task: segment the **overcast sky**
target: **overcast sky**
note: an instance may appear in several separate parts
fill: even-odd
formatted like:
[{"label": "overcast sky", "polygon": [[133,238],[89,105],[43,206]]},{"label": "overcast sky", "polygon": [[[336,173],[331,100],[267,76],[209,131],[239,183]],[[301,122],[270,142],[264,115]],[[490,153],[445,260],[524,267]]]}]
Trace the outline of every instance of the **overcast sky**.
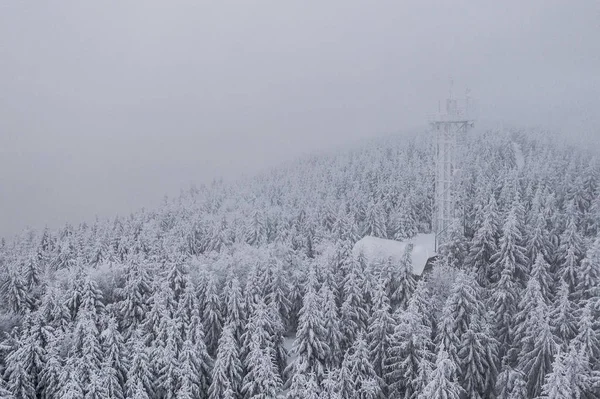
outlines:
[{"label": "overcast sky", "polygon": [[568,131],[598,132],[600,124],[600,2],[596,0],[360,1],[345,0],[309,1],[281,0],[267,1],[143,0],[135,1],[6,1],[0,2],[0,235],[13,235],[27,226],[38,228],[120,214],[159,203],[164,194],[177,194],[181,188],[219,176],[231,177],[251,172],[306,153],[335,148],[364,138],[423,126],[427,115],[437,109],[437,101],[447,93],[449,77],[454,77],[456,92],[468,86],[477,102],[481,119],[528,125],[545,125]]}]

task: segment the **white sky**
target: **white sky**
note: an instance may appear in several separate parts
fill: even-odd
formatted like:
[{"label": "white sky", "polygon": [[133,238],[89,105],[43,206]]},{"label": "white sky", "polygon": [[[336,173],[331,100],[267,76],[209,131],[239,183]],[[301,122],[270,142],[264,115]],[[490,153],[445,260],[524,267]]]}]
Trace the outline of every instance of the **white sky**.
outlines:
[{"label": "white sky", "polygon": [[477,100],[481,119],[517,124],[549,126],[571,134],[598,135],[600,123],[600,2],[595,0],[461,1],[340,1],[210,1],[148,0],[83,2],[66,0],[50,2],[0,1],[0,234],[14,234],[26,226],[41,227],[93,219],[94,215],[111,216],[158,204],[164,194],[176,194],[192,182],[201,183],[217,176],[231,177],[255,171],[308,152],[331,148],[364,138],[425,125],[426,115],[436,110],[438,100],[447,94],[450,75],[459,89],[468,86]]}]

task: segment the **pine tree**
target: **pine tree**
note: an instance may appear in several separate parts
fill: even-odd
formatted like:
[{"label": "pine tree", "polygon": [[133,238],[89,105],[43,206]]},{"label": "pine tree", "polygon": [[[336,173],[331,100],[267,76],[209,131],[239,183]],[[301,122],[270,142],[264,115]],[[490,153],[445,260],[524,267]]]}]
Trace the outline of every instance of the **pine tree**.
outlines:
[{"label": "pine tree", "polygon": [[552,361],[553,357],[557,351],[558,346],[552,334],[548,319],[548,312],[546,306],[542,304],[537,307],[526,323],[525,333],[521,350],[518,361],[519,367],[527,377],[527,391],[531,398],[539,395],[546,376],[551,369]]},{"label": "pine tree", "polygon": [[408,306],[408,302],[416,287],[416,280],[413,271],[412,256],[413,244],[409,243],[406,247],[403,254],[398,272],[397,288],[393,293],[390,299],[393,309],[399,308],[404,309]]},{"label": "pine tree", "polygon": [[57,396],[61,387],[60,373],[61,375],[62,364],[59,352],[59,344],[58,339],[53,339],[48,345],[46,361],[40,375],[37,389],[40,391],[44,399],[49,399]]},{"label": "pine tree", "polygon": [[503,357],[510,343],[513,342],[511,338],[511,328],[513,324],[513,316],[516,310],[517,296],[517,290],[516,283],[513,276],[513,269],[506,268],[502,271],[500,279],[495,286],[490,299],[490,306],[493,316],[493,329],[495,332],[495,337],[500,345],[499,357]]},{"label": "pine tree", "polygon": [[493,338],[489,337],[479,320],[473,320],[465,333],[461,338],[461,343],[458,355],[460,362],[460,380],[465,391],[468,397],[473,399],[482,398],[482,399],[491,396],[490,387],[494,385],[490,383],[496,377],[493,375],[495,368],[494,359],[488,356],[488,350],[491,349],[493,354],[495,344]]},{"label": "pine tree", "polygon": [[151,288],[151,280],[146,268],[146,264],[142,264],[136,259],[129,263],[126,273],[126,277],[125,286],[123,290],[123,299],[119,304],[119,308],[123,322],[127,329],[127,338],[142,321],[148,311],[148,304]]},{"label": "pine tree", "polygon": [[293,371],[296,374],[313,374],[319,383],[324,377],[326,357],[326,353],[330,350],[326,342],[326,334],[324,317],[318,295],[316,291],[317,280],[314,268],[310,268],[306,286],[306,292],[303,299],[303,306],[300,312],[298,329],[292,350],[296,357],[294,361],[288,367],[286,374]]},{"label": "pine tree", "polygon": [[600,339],[595,329],[594,330],[595,323],[592,311],[592,303],[588,302],[582,309],[578,324],[578,333],[572,342],[576,347],[580,351],[588,356],[593,365],[600,365]]},{"label": "pine tree", "polygon": [[538,258],[541,258],[545,260],[551,259],[552,249],[552,245],[550,241],[550,234],[547,228],[547,221],[541,209],[538,209],[532,226],[527,238],[526,250],[527,258],[532,262],[537,262]]},{"label": "pine tree", "polygon": [[385,380],[389,397],[398,397],[411,398],[418,394],[421,382],[428,377],[421,374],[433,368],[434,355],[431,351],[433,344],[431,340],[431,328],[423,322],[424,317],[420,313],[415,302],[411,302],[407,310],[398,314],[397,323],[391,336],[385,364]]},{"label": "pine tree", "polygon": [[447,354],[445,351],[441,351],[438,355],[436,362],[436,367],[432,373],[430,381],[418,397],[420,399],[460,399],[464,391],[456,381],[454,377],[456,374],[456,365],[449,359]]},{"label": "pine tree", "polygon": [[107,397],[117,399],[124,399],[123,381],[120,380],[120,373],[113,365],[111,361],[108,359],[103,362],[100,372],[100,383],[104,389]]},{"label": "pine tree", "polygon": [[240,394],[242,379],[242,365],[239,356],[239,347],[234,335],[235,323],[230,321],[224,328],[219,342],[217,355],[212,372],[212,382],[208,391],[210,399],[219,399],[224,396],[228,387],[236,397]]},{"label": "pine tree", "polygon": [[492,194],[486,205],[483,209],[483,217],[480,225],[476,231],[470,245],[470,249],[465,261],[465,266],[474,269],[477,275],[477,279],[480,285],[487,286],[491,278],[490,262],[492,257],[497,251],[497,247],[496,238],[498,234],[496,203]]},{"label": "pine tree", "polygon": [[535,311],[542,306],[547,306],[547,304],[544,300],[538,280],[531,278],[528,282],[526,288],[518,305],[516,315],[514,316],[512,334],[513,338],[513,346],[516,351],[520,350],[520,345],[527,333],[526,329],[530,326],[530,318],[539,316]]},{"label": "pine tree", "polygon": [[115,370],[118,381],[121,386],[124,386],[127,372],[127,365],[124,361],[127,357],[123,339],[118,329],[116,321],[114,317],[110,317],[108,320],[107,326],[100,336],[104,354],[104,363]]},{"label": "pine tree", "polygon": [[272,329],[268,308],[260,296],[254,307],[253,313],[249,321],[245,335],[244,342],[247,349],[244,364],[247,373],[243,379],[242,392],[246,399],[259,399],[274,398],[282,383],[275,362],[275,350],[273,341],[268,332]]},{"label": "pine tree", "polygon": [[587,300],[600,297],[600,237],[598,237],[590,247],[586,253],[586,257],[582,260],[579,272],[579,281],[575,291],[580,298],[581,299]]},{"label": "pine tree", "polygon": [[375,202],[371,201],[367,208],[365,220],[365,225],[364,229],[363,236],[367,236],[368,235],[381,238],[387,238],[387,228],[385,222],[384,210],[380,204]]},{"label": "pine tree", "polygon": [[381,380],[376,374],[374,369],[369,359],[369,353],[366,341],[361,334],[356,339],[351,349],[346,354],[343,361],[340,378],[342,386],[340,391],[343,397],[356,397],[355,392],[361,392],[366,385],[370,385],[370,381],[375,380],[378,386],[377,393],[377,397],[381,396]]},{"label": "pine tree", "polygon": [[338,379],[339,369],[329,369],[326,374],[326,376],[321,385],[322,389],[318,399],[342,399],[341,393],[339,391],[339,384]]},{"label": "pine tree", "polygon": [[129,352],[131,357],[127,374],[126,391],[128,397],[140,397],[142,392],[148,396],[154,397],[155,393],[155,384],[151,370],[150,362],[148,354],[148,349],[144,343],[144,339],[138,328],[132,335],[131,339],[129,340],[132,344],[131,349]]},{"label": "pine tree", "polygon": [[6,361],[7,367],[4,373],[4,375],[8,382],[8,389],[16,398],[31,399],[36,399],[36,390],[34,385],[32,375],[26,370],[27,359],[24,358],[25,352],[19,348],[8,355]]},{"label": "pine tree", "polygon": [[[75,399],[80,399],[84,398],[84,390],[82,386],[81,382],[73,364],[73,359],[69,359],[66,364],[61,375],[62,384],[59,395],[60,398]],[[20,397],[19,394],[15,396]]]},{"label": "pine tree", "polygon": [[329,350],[325,353],[326,357],[325,362],[326,366],[330,368],[338,367],[341,363],[341,345],[343,337],[340,328],[340,324],[339,313],[334,294],[330,288],[329,284],[324,283],[319,291],[319,300],[323,307],[324,333],[324,340]]},{"label": "pine tree", "polygon": [[234,336],[239,344],[246,320],[246,310],[244,305],[244,301],[241,288],[237,277],[231,269],[227,277],[226,285],[227,289],[225,293],[224,303],[225,307],[224,318],[226,320],[226,324],[230,324],[233,329]]},{"label": "pine tree", "polygon": [[189,330],[186,335],[191,344],[191,348],[189,358],[194,361],[195,373],[195,380],[198,385],[200,392],[207,392],[211,384],[214,361],[210,355],[205,344],[204,329],[197,311],[193,311]]},{"label": "pine tree", "polygon": [[131,394],[128,398],[135,399],[150,399],[150,397],[142,381],[138,379]]},{"label": "pine tree", "polygon": [[541,390],[542,392],[541,399],[554,399],[573,398],[575,397],[569,382],[566,369],[564,362],[564,354],[560,352],[555,356],[555,360],[552,364],[552,371],[548,373],[548,374]]},{"label": "pine tree", "polygon": [[600,392],[600,375],[591,369],[589,361],[589,355],[580,350],[574,345],[570,345],[566,354],[564,361],[565,372],[567,379],[567,384],[572,392],[574,398],[596,398]]},{"label": "pine tree", "polygon": [[85,392],[84,399],[103,399],[109,397],[105,386],[99,374],[99,369],[90,376],[90,380],[86,387],[84,391]]},{"label": "pine tree", "polygon": [[74,346],[72,349],[72,355],[77,357],[76,370],[78,374],[78,379],[84,389],[90,383],[92,375],[97,375],[102,363],[102,348],[99,339],[99,333],[96,324],[96,319],[93,306],[90,310],[82,306],[81,310],[78,316],[77,322],[74,333]]},{"label": "pine tree", "polygon": [[351,267],[344,283],[344,301],[341,307],[341,321],[340,325],[342,333],[344,337],[342,344],[342,349],[344,350],[350,347],[358,334],[365,331],[368,317],[366,309],[366,304],[363,296],[361,287],[362,281],[360,271],[360,262],[356,260],[351,263]]},{"label": "pine tree", "polygon": [[559,265],[559,272],[560,276],[569,286],[569,292],[573,293],[579,281],[578,276],[578,272],[579,266],[584,254],[583,240],[577,228],[577,215],[574,202],[569,200],[566,210],[566,216],[567,220],[565,229],[560,237],[560,245],[558,249]]},{"label": "pine tree", "polygon": [[544,257],[540,254],[538,254],[532,267],[531,272],[531,279],[536,280],[540,288],[540,292],[545,302],[548,304],[551,302],[552,296],[552,290],[553,282],[552,277],[550,273],[550,265],[545,261]]},{"label": "pine tree", "polygon": [[513,274],[515,281],[522,283],[528,274],[528,260],[525,253],[526,251],[523,245],[523,232],[522,218],[519,219],[520,200],[516,199],[513,204],[507,216],[502,229],[502,234],[500,241],[499,251],[493,255],[490,261],[492,262],[492,275],[493,281],[499,281],[504,270],[510,270]]},{"label": "pine tree", "polygon": [[10,311],[16,314],[21,314],[23,313],[31,308],[32,300],[26,288],[26,284],[23,280],[19,273],[15,271],[13,267],[9,267],[7,278],[0,287],[0,292],[4,302],[7,304]]},{"label": "pine tree", "polygon": [[498,380],[496,385],[497,399],[526,399],[530,398],[527,393],[527,388],[525,379],[525,375],[521,372],[507,366],[498,377]]},{"label": "pine tree", "polygon": [[213,277],[209,279],[206,291],[205,305],[203,314],[204,318],[205,334],[205,339],[207,344],[207,348],[210,355],[214,356],[216,353],[219,338],[221,333],[223,322],[223,318],[221,312],[221,302],[218,294],[216,277]]},{"label": "pine tree", "polygon": [[195,397],[199,397],[205,392],[207,387],[201,385],[206,377],[203,376],[204,370],[201,369],[200,359],[198,359],[196,350],[191,340],[192,339],[186,339],[180,352],[178,361],[179,365],[179,372],[180,386],[177,397],[181,397],[186,395],[191,398]]},{"label": "pine tree", "polygon": [[178,389],[180,370],[180,366],[178,356],[178,349],[176,341],[175,333],[172,322],[167,324],[166,330],[166,340],[160,342],[160,346],[154,348],[152,360],[156,371],[156,382],[157,392],[162,397],[168,399],[175,398]]},{"label": "pine tree", "polygon": [[550,311],[550,323],[553,333],[557,337],[559,342],[565,351],[569,342],[577,334],[577,320],[576,316],[577,308],[575,304],[569,299],[569,285],[565,282],[563,282],[560,287],[558,295],[552,308]]},{"label": "pine tree", "polygon": [[386,363],[388,351],[390,344],[391,337],[394,331],[395,322],[390,312],[391,310],[389,299],[386,294],[384,282],[380,280],[376,287],[374,298],[373,311],[369,319],[367,340],[371,359],[373,366],[378,377],[383,378],[384,374],[384,364]]}]

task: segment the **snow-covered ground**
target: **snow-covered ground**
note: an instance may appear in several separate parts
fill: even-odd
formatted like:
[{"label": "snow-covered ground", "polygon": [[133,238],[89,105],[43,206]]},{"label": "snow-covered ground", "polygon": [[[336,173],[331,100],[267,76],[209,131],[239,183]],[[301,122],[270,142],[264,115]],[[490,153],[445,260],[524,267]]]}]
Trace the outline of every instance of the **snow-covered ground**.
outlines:
[{"label": "snow-covered ground", "polygon": [[404,241],[398,241],[367,236],[357,242],[353,249],[353,255],[356,256],[362,252],[368,261],[374,262],[379,261],[387,261],[390,257],[395,262],[400,262],[408,243],[412,243],[414,245],[412,253],[413,272],[416,276],[422,274],[428,259],[435,255],[435,234],[418,234],[410,240]]}]

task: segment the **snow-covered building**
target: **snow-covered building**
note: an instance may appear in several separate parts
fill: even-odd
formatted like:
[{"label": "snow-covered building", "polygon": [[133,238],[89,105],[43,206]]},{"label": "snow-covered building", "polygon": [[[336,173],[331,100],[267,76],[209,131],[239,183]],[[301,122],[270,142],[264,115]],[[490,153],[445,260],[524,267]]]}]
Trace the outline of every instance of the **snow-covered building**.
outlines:
[{"label": "snow-covered building", "polygon": [[404,241],[398,241],[367,236],[358,241],[353,248],[353,255],[358,256],[361,252],[369,262],[384,262],[391,258],[395,262],[400,262],[407,246],[411,242],[413,245],[412,256],[413,274],[420,276],[424,271],[427,264],[428,260],[435,256],[435,234],[418,234],[411,239]]}]

